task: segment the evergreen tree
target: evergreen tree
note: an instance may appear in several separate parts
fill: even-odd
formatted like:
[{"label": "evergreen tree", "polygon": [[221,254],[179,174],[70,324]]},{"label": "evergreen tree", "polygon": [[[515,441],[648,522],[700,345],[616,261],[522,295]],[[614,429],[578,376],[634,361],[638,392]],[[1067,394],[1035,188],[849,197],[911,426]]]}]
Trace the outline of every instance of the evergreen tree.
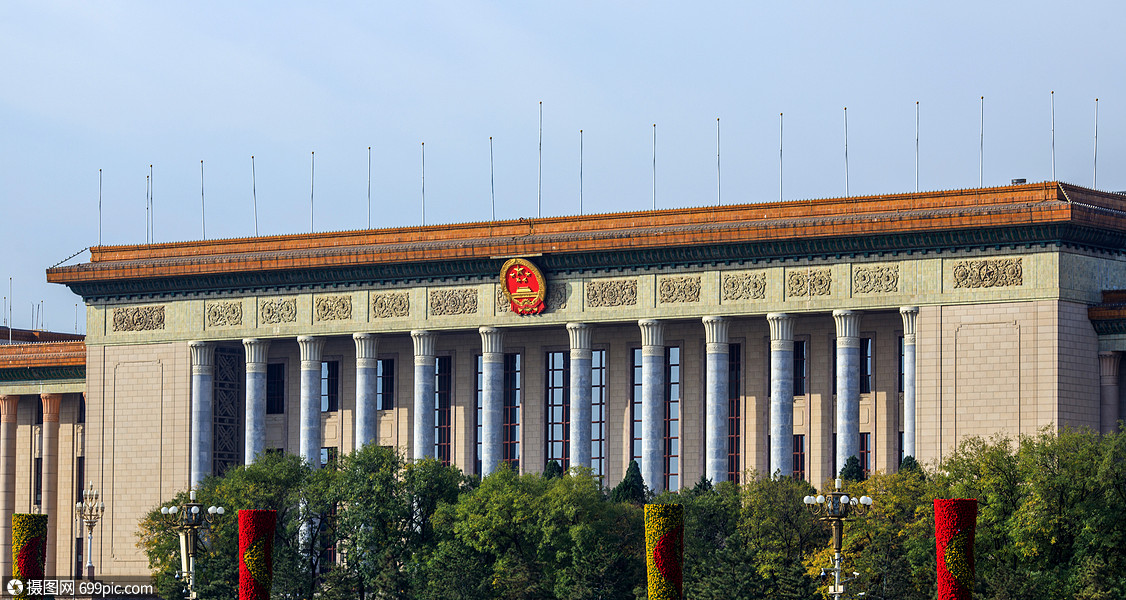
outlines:
[{"label": "evergreen tree", "polygon": [[552,479],[560,477],[564,474],[564,470],[557,461],[553,459],[547,463],[542,476],[546,479]]},{"label": "evergreen tree", "polygon": [[845,465],[841,470],[839,476],[843,480],[858,482],[862,481],[866,479],[857,457],[854,455],[848,458]]},{"label": "evergreen tree", "polygon": [[907,455],[902,460],[899,469],[901,471],[914,471],[921,472],[921,468],[917,461],[913,456]]},{"label": "evergreen tree", "polygon": [[612,491],[610,495],[610,500],[619,503],[624,503],[643,504],[646,500],[648,492],[640,472],[639,466],[635,460],[631,460],[628,467],[624,478]]}]

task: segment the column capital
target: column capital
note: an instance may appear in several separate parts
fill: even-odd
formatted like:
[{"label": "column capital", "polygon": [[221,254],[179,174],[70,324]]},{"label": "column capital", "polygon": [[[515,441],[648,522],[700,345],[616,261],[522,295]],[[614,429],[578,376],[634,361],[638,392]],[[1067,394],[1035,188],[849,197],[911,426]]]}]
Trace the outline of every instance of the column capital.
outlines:
[{"label": "column capital", "polygon": [[663,356],[664,338],[663,334],[664,328],[664,322],[654,319],[642,319],[637,322],[641,330],[642,346],[644,355],[646,352],[646,348],[661,348],[660,352]]},{"label": "column capital", "polygon": [[771,344],[771,350],[793,350],[793,335],[794,319],[791,315],[784,313],[768,313],[766,317],[769,325]]},{"label": "column capital", "polygon": [[189,341],[189,348],[191,356],[192,369],[192,373],[207,374],[213,374],[214,368],[214,352],[215,346],[212,342],[198,341]]},{"label": "column capital", "polygon": [[356,351],[356,362],[357,368],[375,368],[377,365],[378,343],[379,338],[377,334],[362,332],[353,334],[353,338]]},{"label": "column capital", "polygon": [[859,326],[861,313],[857,311],[847,310],[834,310],[832,314],[836,327],[836,332],[837,346],[846,348],[853,347],[859,347]]},{"label": "column capital", "polygon": [[503,330],[495,327],[481,326],[479,332],[482,343],[482,354],[503,354]]},{"label": "column capital", "polygon": [[320,369],[319,363],[322,361],[322,353],[325,342],[325,338],[317,336],[299,336],[297,340],[300,350],[300,357],[302,365],[302,369]]},{"label": "column capital", "polygon": [[592,355],[592,329],[589,324],[572,322],[566,324],[569,341],[569,345],[572,359],[589,359]]},{"label": "column capital", "polygon": [[1101,385],[1117,385],[1117,380],[1120,360],[1122,353],[1113,351],[1099,351],[1098,356],[1100,371],[1100,379]]},{"label": "column capital", "polygon": [[62,394],[52,393],[45,393],[40,395],[40,399],[42,404],[43,416],[44,423],[52,422],[57,423],[59,420],[59,411],[62,398]]},{"label": "column capital", "polygon": [[245,361],[247,366],[247,370],[253,372],[264,371],[268,357],[269,339],[245,338],[242,341],[245,351]]},{"label": "column capital", "polygon": [[919,311],[919,307],[915,306],[906,306],[900,308],[900,313],[903,323],[904,345],[913,345],[916,341],[916,322]]},{"label": "column capital", "polygon": [[707,353],[727,353],[729,349],[728,346],[728,332],[730,320],[725,317],[710,315],[702,318],[702,322],[705,329],[706,349]]},{"label": "column capital", "polygon": [[435,347],[437,334],[427,330],[412,330],[410,334],[413,342],[414,354],[417,357],[433,357],[435,354]]},{"label": "column capital", "polygon": [[15,423],[17,418],[18,404],[20,397],[17,395],[0,395],[0,422],[11,423]]}]

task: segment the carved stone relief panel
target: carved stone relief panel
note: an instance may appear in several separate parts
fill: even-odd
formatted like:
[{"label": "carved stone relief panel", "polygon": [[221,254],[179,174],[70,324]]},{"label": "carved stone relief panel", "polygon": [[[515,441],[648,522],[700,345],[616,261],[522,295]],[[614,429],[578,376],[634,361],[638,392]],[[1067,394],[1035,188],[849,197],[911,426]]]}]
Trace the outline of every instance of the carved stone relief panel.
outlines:
[{"label": "carved stone relief panel", "polygon": [[786,278],[786,297],[798,297],[827,296],[831,294],[832,275],[830,268],[811,268],[809,269],[797,269],[789,271]]},{"label": "carved stone relief panel", "polygon": [[259,319],[260,323],[267,324],[296,323],[296,298],[276,298],[272,299],[261,300],[259,304]]},{"label": "carved stone relief panel", "polygon": [[760,300],[765,299],[766,283],[766,273],[725,274],[722,277],[722,301]]},{"label": "carved stone relief panel", "polygon": [[891,293],[899,291],[899,265],[879,265],[877,266],[857,266],[853,271],[853,292],[862,294],[879,293]]},{"label": "carved stone relief panel", "polygon": [[700,276],[688,276],[684,277],[668,277],[660,279],[658,290],[658,298],[660,303],[695,303],[700,301],[701,281]]},{"label": "carved stone relief panel", "polygon": [[461,288],[459,289],[443,289],[431,290],[429,296],[429,311],[431,315],[451,315],[476,314],[478,309],[478,294],[476,288]]},{"label": "carved stone relief panel", "polygon": [[1019,286],[1023,286],[1023,270],[1021,257],[1020,258],[969,260],[956,263],[953,268],[954,288],[985,288]]},{"label": "carved stone relief panel", "polygon": [[637,304],[637,280],[632,278],[627,280],[594,280],[586,283],[586,307],[608,307],[633,306]]},{"label": "carved stone relief panel", "polygon": [[410,309],[409,298],[409,292],[391,292],[389,293],[372,294],[372,314],[374,318],[386,318],[405,317],[409,316]]},{"label": "carved stone relief panel", "polygon": [[144,331],[163,330],[165,326],[165,306],[158,306],[128,307],[113,308],[113,331]]},{"label": "carved stone relief panel", "polygon": [[243,309],[241,301],[208,302],[206,309],[206,324],[207,328],[218,327],[235,326],[242,325],[243,321]]},{"label": "carved stone relief panel", "polygon": [[336,295],[334,296],[324,296],[316,298],[314,304],[314,313],[316,321],[327,321],[350,320],[352,316],[352,299],[350,295]]}]

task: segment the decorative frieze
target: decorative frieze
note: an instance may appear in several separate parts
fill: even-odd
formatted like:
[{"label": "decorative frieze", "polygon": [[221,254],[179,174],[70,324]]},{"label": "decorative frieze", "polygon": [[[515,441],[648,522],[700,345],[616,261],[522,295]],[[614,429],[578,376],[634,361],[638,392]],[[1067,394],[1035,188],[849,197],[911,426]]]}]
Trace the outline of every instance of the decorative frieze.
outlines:
[{"label": "decorative frieze", "polygon": [[386,318],[405,317],[409,316],[409,292],[392,292],[388,293],[373,294],[371,304],[372,314],[374,318]]},{"label": "decorative frieze", "polygon": [[637,304],[637,279],[627,280],[594,280],[586,283],[586,307],[609,307],[632,306]]},{"label": "decorative frieze", "polygon": [[658,288],[658,298],[660,303],[695,303],[700,301],[701,280],[700,276],[688,276],[684,277],[667,277],[661,279]]},{"label": "decorative frieze", "polygon": [[261,300],[259,304],[259,323],[266,324],[296,323],[296,298],[277,298],[273,299]]},{"label": "decorative frieze", "polygon": [[800,297],[827,296],[831,294],[832,275],[830,268],[811,268],[809,269],[797,269],[789,271],[786,278],[786,297]]},{"label": "decorative frieze", "polygon": [[730,301],[760,300],[765,299],[766,285],[766,273],[725,274],[722,277],[722,301]]},{"label": "decorative frieze", "polygon": [[333,296],[324,296],[316,298],[314,304],[314,310],[315,320],[319,322],[328,321],[350,320],[352,316],[352,299],[350,295],[337,295]]},{"label": "decorative frieze", "polygon": [[478,294],[476,288],[461,288],[459,289],[443,289],[431,290],[429,296],[429,311],[431,315],[453,315],[476,314],[478,309]]},{"label": "decorative frieze", "polygon": [[238,301],[223,302],[218,302],[208,303],[206,310],[206,326],[209,328],[218,327],[237,326],[242,325],[243,319],[243,310],[242,303]]},{"label": "decorative frieze", "polygon": [[891,293],[899,291],[899,265],[882,265],[880,266],[858,266],[853,271],[853,293],[867,294],[876,293]]},{"label": "decorative frieze", "polygon": [[113,331],[146,331],[163,330],[165,326],[165,306],[126,307],[113,308]]},{"label": "decorative frieze", "polygon": [[1023,286],[1023,271],[1021,258],[1007,258],[1003,259],[969,260],[956,263],[953,269],[954,283],[954,288],[981,288]]}]

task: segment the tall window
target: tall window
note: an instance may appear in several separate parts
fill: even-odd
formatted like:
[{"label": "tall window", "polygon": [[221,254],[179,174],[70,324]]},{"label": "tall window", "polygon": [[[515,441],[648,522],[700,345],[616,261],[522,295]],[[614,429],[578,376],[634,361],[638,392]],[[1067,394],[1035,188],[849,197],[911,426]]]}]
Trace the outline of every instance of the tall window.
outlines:
[{"label": "tall window", "polygon": [[320,450],[320,464],[322,468],[327,467],[334,464],[338,456],[338,449],[335,447],[322,447]]},{"label": "tall window", "polygon": [[807,381],[807,357],[806,353],[807,345],[805,341],[794,341],[793,350],[793,396],[802,396],[806,395]]},{"label": "tall window", "polygon": [[517,353],[504,355],[503,394],[504,400],[503,417],[502,460],[507,463],[515,470],[519,471],[520,449],[520,435],[522,388],[521,354]]},{"label": "tall window", "polygon": [[482,472],[482,431],[483,409],[483,359],[482,355],[476,355],[476,373],[475,382],[476,396],[475,429],[476,450],[475,459],[475,471],[479,476]]},{"label": "tall window", "polygon": [[728,476],[729,480],[736,483],[740,483],[741,467],[740,455],[741,407],[742,388],[741,383],[742,364],[740,344],[729,344],[729,391],[728,446]]},{"label": "tall window", "polygon": [[680,408],[681,386],[681,351],[678,346],[666,347],[666,390],[664,440],[665,489],[672,490],[679,489]]},{"label": "tall window", "polygon": [[266,414],[283,414],[285,406],[285,364],[281,363],[271,363],[267,365],[266,390]]},{"label": "tall window", "polygon": [[870,433],[860,433],[859,448],[859,461],[865,477],[869,476],[871,468],[871,456]]},{"label": "tall window", "polygon": [[437,356],[435,366],[435,411],[434,418],[435,436],[435,457],[444,465],[449,465],[451,461],[451,432],[452,368],[452,356]]},{"label": "tall window", "polygon": [[569,467],[570,416],[569,411],[569,353],[560,351],[546,353],[545,380],[547,462],[555,461],[565,469]]},{"label": "tall window", "polygon": [[898,340],[898,392],[905,392],[904,356],[904,337],[899,335]]},{"label": "tall window", "polygon": [[85,423],[86,407],[86,403],[84,394],[78,396],[78,404],[77,408],[76,423],[81,424]]},{"label": "tall window", "polygon": [[902,464],[904,457],[904,432],[900,431],[898,434],[898,465]]},{"label": "tall window", "polygon": [[34,478],[33,501],[33,505],[42,509],[46,509],[48,507],[42,507],[42,487],[43,471],[42,458],[34,458]]},{"label": "tall window", "polygon": [[872,392],[873,353],[873,342],[872,338],[861,338],[860,351],[860,393],[864,394]]},{"label": "tall window", "polygon": [[834,432],[832,435],[831,462],[831,467],[834,471],[834,478],[840,475],[837,469],[837,434]]},{"label": "tall window", "polygon": [[[522,388],[521,355],[517,353],[504,354],[503,377],[502,461],[509,463],[514,469],[519,470],[520,421]],[[477,406],[476,415],[476,473],[481,474],[482,427],[483,407],[483,357],[477,354],[476,395]]]},{"label": "tall window", "polygon": [[596,476],[605,476],[605,423],[606,387],[606,350],[592,350],[592,372],[591,376],[592,388],[591,468]]},{"label": "tall window", "polygon": [[339,408],[339,361],[323,361],[321,364],[321,412],[336,412]]},{"label": "tall window", "polygon": [[642,382],[642,348],[633,348],[631,355],[632,359],[631,365],[631,459],[640,462],[642,450]]},{"label": "tall window", "polygon": [[805,480],[805,435],[793,435],[793,454],[792,475],[795,480]]},{"label": "tall window", "polygon": [[378,359],[377,364],[376,384],[377,404],[379,410],[392,410],[394,406],[395,359]]}]

